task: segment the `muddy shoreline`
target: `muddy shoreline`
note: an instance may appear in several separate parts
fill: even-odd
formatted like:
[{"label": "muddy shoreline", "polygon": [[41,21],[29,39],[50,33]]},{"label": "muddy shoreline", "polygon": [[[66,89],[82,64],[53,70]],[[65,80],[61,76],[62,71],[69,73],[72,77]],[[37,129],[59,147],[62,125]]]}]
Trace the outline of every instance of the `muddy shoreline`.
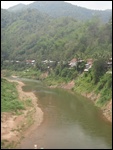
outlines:
[{"label": "muddy shoreline", "polygon": [[19,95],[19,100],[24,101],[28,99],[31,99],[32,101],[33,107],[27,107],[26,110],[23,110],[20,115],[16,115],[12,113],[5,113],[5,112],[1,114],[1,139],[5,141],[11,145],[10,147],[16,147],[23,138],[27,136],[40,125],[43,120],[43,114],[42,110],[38,107],[38,99],[35,95],[34,93],[30,92],[24,92],[22,89],[22,88],[25,84],[23,82],[19,81],[10,80],[6,78],[9,82],[16,82],[18,83],[16,87]]}]

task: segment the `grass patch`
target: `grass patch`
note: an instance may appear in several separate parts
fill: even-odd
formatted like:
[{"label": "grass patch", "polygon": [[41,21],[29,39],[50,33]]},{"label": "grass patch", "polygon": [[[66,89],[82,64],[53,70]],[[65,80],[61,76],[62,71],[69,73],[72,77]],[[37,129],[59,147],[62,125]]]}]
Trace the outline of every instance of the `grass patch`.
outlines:
[{"label": "grass patch", "polygon": [[42,81],[48,86],[58,86],[62,84],[63,83],[67,83],[71,80],[68,80],[68,78],[58,77],[60,76],[56,76],[52,75],[54,76],[49,76]]},{"label": "grass patch", "polygon": [[24,102],[26,106],[30,107],[33,106],[32,101],[31,99],[26,99]]},{"label": "grass patch", "polygon": [[7,140],[2,140],[1,143],[1,149],[11,149],[15,147],[15,141],[8,142],[10,141]]},{"label": "grass patch", "polygon": [[18,100],[18,93],[16,87],[16,83],[12,83],[8,81],[5,79],[1,79],[1,111],[4,112],[17,112],[17,110],[23,110],[25,109],[24,104],[23,102]]},{"label": "grass patch", "polygon": [[93,92],[98,95],[99,94],[100,94],[100,98],[96,101],[96,105],[100,107],[102,107],[104,105],[111,99],[112,95],[112,75],[110,74],[106,74],[106,73],[102,76],[101,77],[97,84],[94,84],[92,76],[92,73],[90,72],[86,73],[84,73],[84,75],[77,78],[76,82],[75,80],[75,85],[74,89],[75,91],[80,93],[83,92],[88,93]]}]

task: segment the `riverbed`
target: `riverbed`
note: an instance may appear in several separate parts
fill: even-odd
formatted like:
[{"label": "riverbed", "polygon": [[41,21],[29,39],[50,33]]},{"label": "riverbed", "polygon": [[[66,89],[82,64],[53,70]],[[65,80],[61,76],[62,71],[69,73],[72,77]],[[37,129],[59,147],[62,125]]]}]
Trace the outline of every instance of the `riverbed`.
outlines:
[{"label": "riverbed", "polygon": [[72,93],[68,91],[63,89],[57,88],[52,89],[45,86],[42,82],[36,80],[18,79],[25,83],[23,90],[27,92],[33,92],[38,98],[38,105],[42,110],[44,112],[44,116],[43,121],[40,126],[26,136],[17,147],[17,148],[24,149],[32,149],[36,144],[38,148],[44,147],[42,148],[46,149],[111,149],[112,147],[112,124],[105,120],[100,109],[95,106],[94,105],[91,101],[76,93]]}]

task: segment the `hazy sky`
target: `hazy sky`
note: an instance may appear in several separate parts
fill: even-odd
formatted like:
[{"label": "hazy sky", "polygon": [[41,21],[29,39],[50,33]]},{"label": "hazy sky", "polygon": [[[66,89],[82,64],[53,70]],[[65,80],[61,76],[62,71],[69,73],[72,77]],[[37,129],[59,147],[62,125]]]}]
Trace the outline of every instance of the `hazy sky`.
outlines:
[{"label": "hazy sky", "polygon": [[[99,10],[112,9],[112,1],[64,1],[70,3],[71,3],[71,4],[83,7],[90,9],[96,9],[97,10],[98,9]],[[20,3],[27,4],[29,4],[35,1],[1,1],[1,8],[7,9],[7,8],[11,7]]]}]

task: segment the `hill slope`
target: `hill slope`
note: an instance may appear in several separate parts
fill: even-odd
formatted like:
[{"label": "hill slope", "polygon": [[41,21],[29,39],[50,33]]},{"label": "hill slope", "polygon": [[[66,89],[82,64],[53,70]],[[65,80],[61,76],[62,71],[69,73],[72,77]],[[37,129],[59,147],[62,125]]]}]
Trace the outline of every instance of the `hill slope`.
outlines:
[{"label": "hill slope", "polygon": [[4,10],[1,11],[1,20],[2,28],[1,32],[2,60],[11,59],[25,60],[26,59],[34,59],[38,60],[39,59],[43,60],[47,59],[51,59],[59,61],[60,60],[69,60],[74,57],[75,57],[78,53],[83,55],[86,57],[93,57],[93,55],[100,55],[102,54],[107,55],[107,53],[111,53],[112,45],[112,25],[110,21],[104,25],[98,17],[94,17],[90,20],[89,21],[81,22],[71,17],[67,17],[53,18],[44,13],[41,12],[36,9],[26,9],[26,10],[19,12],[15,13]]},{"label": "hill slope", "polygon": [[26,5],[17,5],[12,7],[7,10],[12,11],[16,11],[20,9],[20,11],[23,7],[24,9],[28,8],[33,9],[37,9],[43,13],[46,13],[51,16],[56,18],[57,17],[63,17],[65,16],[72,17],[78,20],[86,20],[90,19],[94,16],[98,16],[103,20],[101,21],[107,22],[111,16],[111,10],[107,11],[108,10],[103,11],[97,10],[92,10],[81,7],[76,6],[65,2],[63,1],[38,1],[34,2],[30,4],[25,6]]},{"label": "hill slope", "polygon": [[23,9],[27,6],[26,5],[19,3],[21,4],[18,4],[9,8],[8,10],[13,12],[22,10]]}]

